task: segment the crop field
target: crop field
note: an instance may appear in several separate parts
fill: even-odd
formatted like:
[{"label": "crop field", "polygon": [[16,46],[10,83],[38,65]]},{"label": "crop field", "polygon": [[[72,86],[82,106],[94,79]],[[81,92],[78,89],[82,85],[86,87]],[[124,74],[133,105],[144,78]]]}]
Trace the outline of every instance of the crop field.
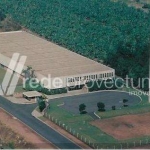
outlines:
[{"label": "crop field", "polygon": [[[132,7],[128,7],[126,3],[120,2],[113,2],[110,0],[76,0],[78,1],[70,0],[44,0],[28,0],[24,1],[12,0],[6,0],[4,1],[0,1],[0,9],[2,9],[4,13],[9,15],[18,23],[24,27],[51,41],[68,49],[95,60],[99,62],[103,62],[116,70],[117,75],[123,77],[127,74],[135,78],[135,84],[137,84],[137,78],[146,77],[148,76],[148,66],[149,46],[148,46],[150,38],[149,36],[150,28],[150,15],[142,10]],[[144,89],[148,89],[148,82],[146,82]]]}]

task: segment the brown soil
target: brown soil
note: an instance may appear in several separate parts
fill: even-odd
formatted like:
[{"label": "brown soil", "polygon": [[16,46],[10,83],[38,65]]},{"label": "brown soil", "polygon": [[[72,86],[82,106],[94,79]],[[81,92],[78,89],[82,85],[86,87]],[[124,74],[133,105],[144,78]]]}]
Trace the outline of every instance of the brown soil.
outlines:
[{"label": "brown soil", "polygon": [[22,148],[20,149],[24,148],[28,148],[26,149],[31,148],[36,148],[35,146],[30,143],[27,143],[23,137],[16,133],[10,128],[9,128],[4,124],[0,122],[0,144],[1,144],[0,148],[8,148],[6,147],[13,148]]},{"label": "brown soil", "polygon": [[2,123],[0,123],[0,139],[3,140],[3,143],[9,143],[13,142],[16,149],[17,148],[26,148],[26,149],[30,148],[49,149],[56,149],[56,147],[52,144],[47,141],[40,136],[28,127],[12,116],[4,111],[4,110],[0,108],[0,119]]},{"label": "brown soil", "polygon": [[116,117],[110,119],[98,120],[91,122],[92,125],[94,125],[102,130],[108,134],[112,136],[116,139],[121,140],[125,140],[127,139],[140,137],[145,136],[149,136],[150,134],[150,113],[144,113],[146,114],[132,115],[128,115]]}]

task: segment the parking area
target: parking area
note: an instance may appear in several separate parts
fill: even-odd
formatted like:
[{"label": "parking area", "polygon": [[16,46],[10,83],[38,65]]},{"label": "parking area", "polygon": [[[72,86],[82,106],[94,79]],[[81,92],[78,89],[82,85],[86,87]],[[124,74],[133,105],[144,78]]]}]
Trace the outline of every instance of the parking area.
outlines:
[{"label": "parking area", "polygon": [[116,106],[116,109],[121,109],[119,108],[123,107],[123,99],[127,99],[129,101],[126,103],[128,106],[129,107],[137,104],[141,101],[140,97],[139,97],[135,95],[130,95],[130,94],[126,92],[114,91],[101,91],[99,92],[91,93],[80,95],[68,97],[65,97],[51,100],[51,101],[55,100],[60,101],[65,104],[61,106],[61,107],[66,110],[73,113],[74,114],[79,114],[79,105],[83,103],[86,105],[86,110],[88,113],[92,113],[96,111],[97,111],[97,103],[99,102],[103,102],[105,105],[105,109],[108,110],[112,109],[112,106]]}]

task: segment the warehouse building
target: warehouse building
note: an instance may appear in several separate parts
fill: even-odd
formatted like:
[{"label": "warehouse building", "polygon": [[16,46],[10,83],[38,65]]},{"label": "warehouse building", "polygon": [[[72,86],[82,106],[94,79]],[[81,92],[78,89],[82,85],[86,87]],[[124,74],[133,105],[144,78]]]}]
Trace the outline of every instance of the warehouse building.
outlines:
[{"label": "warehouse building", "polygon": [[[104,80],[115,77],[115,70],[109,67],[89,59],[85,57],[68,50],[67,49],[57,45],[44,39],[32,34],[24,31],[15,31],[17,32],[12,32],[0,33],[0,64],[1,64],[6,67],[10,67],[9,66],[10,59],[14,53],[18,53],[21,55],[27,56],[27,61],[26,61],[24,69],[28,66],[31,66],[35,71],[36,76],[39,81],[44,81],[42,82],[46,88],[52,89],[65,87],[77,85],[83,85],[90,80],[96,80],[100,79]],[[63,83],[57,83],[57,87],[52,84],[54,80],[55,81],[59,80],[60,78],[62,82]],[[48,81],[49,77],[51,80],[51,82]]]}]

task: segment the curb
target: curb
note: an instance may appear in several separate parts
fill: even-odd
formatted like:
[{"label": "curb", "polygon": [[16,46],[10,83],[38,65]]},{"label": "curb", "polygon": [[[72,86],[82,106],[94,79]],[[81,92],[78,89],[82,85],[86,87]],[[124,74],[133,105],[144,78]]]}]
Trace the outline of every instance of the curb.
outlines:
[{"label": "curb", "polygon": [[[45,124],[46,125],[51,128],[58,133],[70,141],[81,148],[82,150],[82,147],[77,144],[66,136],[61,133],[55,129],[51,126],[47,124],[37,117],[32,114],[31,115],[41,122]],[[36,111],[35,109],[34,111]],[[37,107],[36,106],[36,108],[37,108]],[[33,112],[32,111],[32,113],[33,113]],[[42,116],[43,116],[43,115],[42,114]],[[70,134],[70,133],[69,132],[69,134]],[[57,146],[56,145],[56,147],[57,147]]]},{"label": "curb", "polygon": [[102,118],[95,113],[97,112],[94,112],[94,114],[97,118],[101,119]]},{"label": "curb", "polygon": [[6,97],[2,95],[2,97],[6,99],[10,102],[14,104],[23,105],[29,105],[36,104],[38,102],[26,103],[19,103],[9,100],[9,97]]}]

